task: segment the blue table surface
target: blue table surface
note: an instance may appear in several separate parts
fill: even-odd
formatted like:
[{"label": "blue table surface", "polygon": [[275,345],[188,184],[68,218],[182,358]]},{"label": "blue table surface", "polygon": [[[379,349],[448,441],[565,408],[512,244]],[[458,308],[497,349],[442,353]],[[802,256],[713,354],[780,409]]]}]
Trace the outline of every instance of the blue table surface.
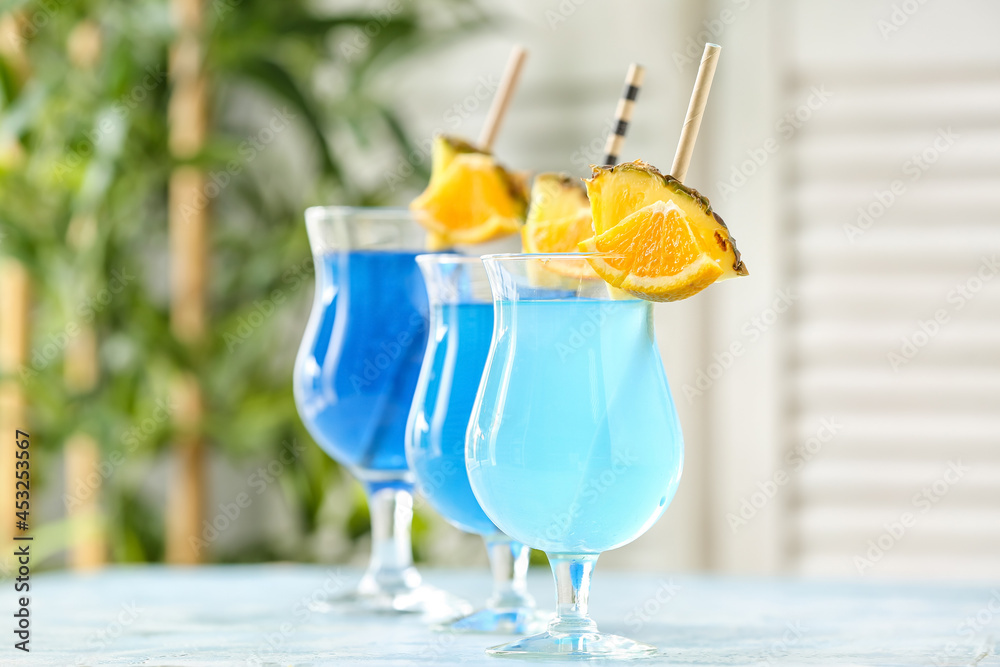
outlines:
[{"label": "blue table surface", "polygon": [[[90,574],[50,573],[32,576],[30,655],[14,650],[11,631],[0,651],[0,665],[321,665],[354,666],[550,664],[487,657],[484,648],[509,640],[506,636],[461,635],[431,631],[418,617],[346,616],[312,612],[304,605],[312,596],[357,582],[360,572],[347,568],[284,564],[248,566],[212,566],[192,568],[116,567]],[[1000,585],[955,585],[678,576],[602,571],[597,567],[590,605],[599,628],[657,645],[659,654],[634,664],[679,665],[1000,665]],[[480,604],[488,595],[490,584],[486,570],[424,571],[424,580]],[[528,586],[543,608],[553,609],[553,586],[547,570],[532,569]],[[2,596],[5,617],[10,620],[15,597],[9,581],[8,593]]]}]

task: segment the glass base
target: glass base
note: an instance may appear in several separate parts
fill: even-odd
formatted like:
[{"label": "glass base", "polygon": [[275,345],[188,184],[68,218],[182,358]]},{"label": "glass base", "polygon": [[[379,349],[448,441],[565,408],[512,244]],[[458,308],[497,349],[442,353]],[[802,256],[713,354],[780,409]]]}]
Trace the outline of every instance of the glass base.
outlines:
[{"label": "glass base", "polygon": [[471,613],[472,605],[466,601],[442,590],[425,584],[413,588],[392,592],[381,591],[373,592],[358,589],[311,603],[308,608],[313,612],[335,614],[417,614],[425,616],[431,622]]},{"label": "glass base", "polygon": [[494,656],[534,659],[581,659],[596,658],[632,659],[650,656],[657,651],[656,647],[642,643],[620,636],[595,632],[580,632],[566,633],[547,631],[506,644],[490,648],[487,653]]},{"label": "glass base", "polygon": [[473,633],[520,634],[534,633],[543,630],[551,619],[552,615],[540,612],[532,608],[498,609],[487,608],[447,623],[435,626],[434,630],[450,632]]}]

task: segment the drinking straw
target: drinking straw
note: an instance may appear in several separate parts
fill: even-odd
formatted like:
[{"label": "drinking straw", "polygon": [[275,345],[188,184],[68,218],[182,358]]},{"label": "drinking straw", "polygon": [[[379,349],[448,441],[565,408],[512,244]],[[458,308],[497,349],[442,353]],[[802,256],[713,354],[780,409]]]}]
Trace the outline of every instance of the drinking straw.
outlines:
[{"label": "drinking straw", "polygon": [[706,43],[704,51],[695,82],[670,174],[679,181],[684,182],[687,173],[717,65],[721,48],[718,44]]},{"label": "drinking straw", "polygon": [[[496,139],[502,121],[521,75],[521,71],[528,56],[528,50],[519,44],[515,44],[511,50],[498,87],[486,116],[486,121],[479,135],[479,149],[488,153],[493,150],[493,143]],[[445,237],[436,232],[428,231],[424,246],[430,251],[439,250],[450,246]]]},{"label": "drinking straw", "polygon": [[615,127],[608,137],[605,148],[604,167],[613,167],[617,162],[632,115],[635,102],[644,77],[644,67],[636,63],[632,63],[629,67],[626,78],[624,87],[615,112]]},{"label": "drinking straw", "polygon": [[504,115],[507,109],[520,75],[525,60],[527,56],[527,51],[522,45],[515,45],[512,49],[498,89],[494,96],[478,141],[479,149],[490,153]]},{"label": "drinking straw", "polygon": [[[494,96],[478,141],[479,150],[490,152],[520,76],[521,71],[527,56],[527,50],[522,46],[516,43],[512,48],[510,55],[497,90]],[[426,250],[433,251],[440,250],[451,245],[442,235],[428,230],[425,241]]]}]

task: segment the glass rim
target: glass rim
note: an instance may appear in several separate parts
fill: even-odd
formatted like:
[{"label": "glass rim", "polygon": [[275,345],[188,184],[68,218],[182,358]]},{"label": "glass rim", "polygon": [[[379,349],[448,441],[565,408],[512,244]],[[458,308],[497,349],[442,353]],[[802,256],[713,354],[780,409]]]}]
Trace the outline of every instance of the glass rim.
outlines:
[{"label": "glass rim", "polygon": [[426,252],[417,255],[415,259],[418,263],[437,264],[448,264],[463,265],[470,264],[482,266],[482,257],[477,255],[465,255],[458,253],[450,253],[446,252],[442,253]]},{"label": "glass rim", "polygon": [[412,220],[413,214],[407,207],[397,206],[361,206],[339,205],[317,205],[305,208],[305,216],[309,217],[317,215],[351,215],[362,214],[369,217],[382,218],[394,218],[403,215]]},{"label": "glass rim", "polygon": [[499,253],[484,255],[479,258],[484,262],[537,260],[544,261],[561,260],[587,260],[593,258],[617,258],[625,256],[617,253],[599,252],[577,252],[575,253]]}]

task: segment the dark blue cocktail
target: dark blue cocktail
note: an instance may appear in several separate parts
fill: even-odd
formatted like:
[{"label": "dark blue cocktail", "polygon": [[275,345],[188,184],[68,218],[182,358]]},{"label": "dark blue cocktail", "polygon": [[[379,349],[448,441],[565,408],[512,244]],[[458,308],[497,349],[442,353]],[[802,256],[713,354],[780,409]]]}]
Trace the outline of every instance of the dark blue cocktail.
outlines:
[{"label": "dark blue cocktail", "polygon": [[319,207],[306,210],[306,222],[316,270],[316,289],[313,308],[295,363],[294,394],[300,416],[317,443],[334,459],[346,467],[365,485],[371,514],[372,555],[369,567],[355,593],[332,600],[325,608],[428,612],[436,616],[460,613],[469,607],[441,592],[423,585],[412,563],[411,534],[413,476],[407,467],[404,448],[406,423],[427,338],[427,296],[415,258],[423,246],[423,233],[406,209],[331,207]]}]

